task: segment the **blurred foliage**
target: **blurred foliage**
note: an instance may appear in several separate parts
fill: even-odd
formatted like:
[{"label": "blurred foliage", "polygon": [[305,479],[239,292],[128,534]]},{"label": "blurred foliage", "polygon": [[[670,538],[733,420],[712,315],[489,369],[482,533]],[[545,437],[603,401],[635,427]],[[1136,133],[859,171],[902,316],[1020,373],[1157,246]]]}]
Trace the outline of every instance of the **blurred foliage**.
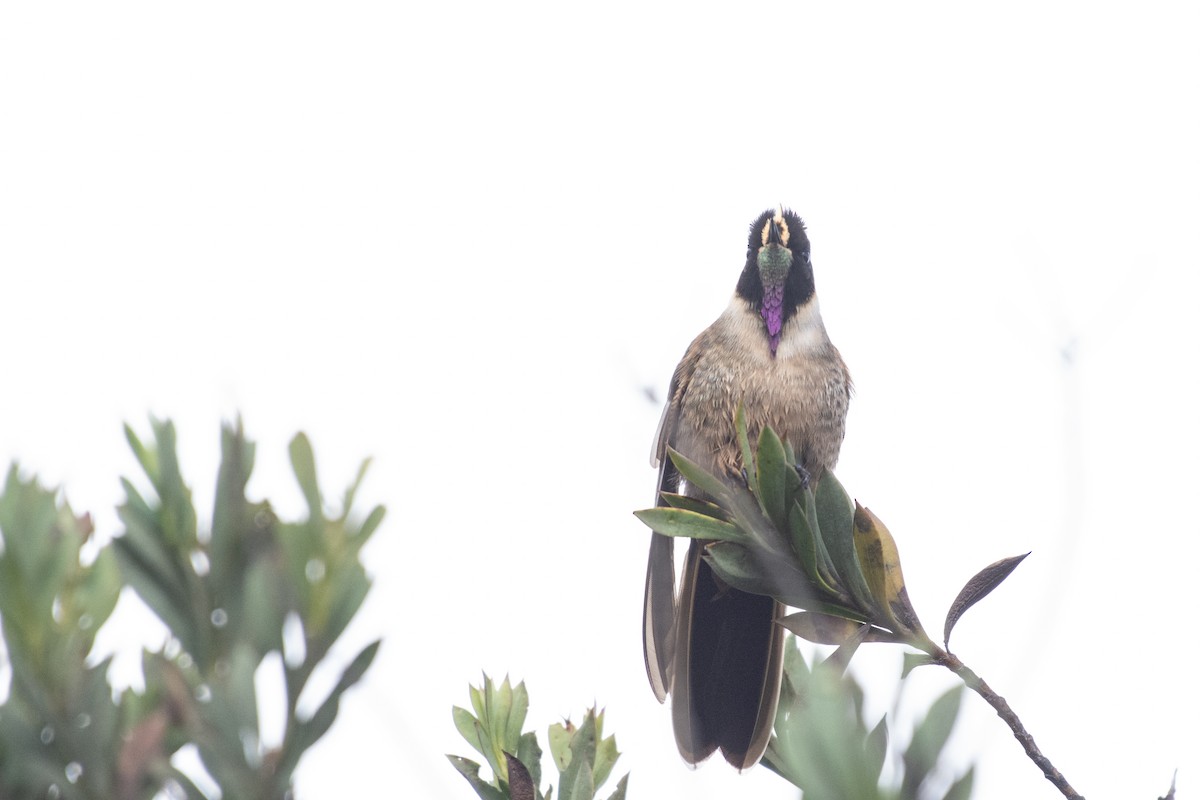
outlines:
[{"label": "blurred foliage", "polygon": [[773,736],[763,763],[803,791],[804,800],[965,800],[970,796],[974,774],[973,766],[955,780],[949,782],[946,768],[938,764],[956,719],[964,687],[957,685],[935,700],[924,718],[916,724],[907,747],[895,753],[899,781],[880,780],[889,744],[889,733],[886,716],[871,725],[864,715],[863,687],[844,669],[859,641],[853,638],[827,658],[809,666],[790,636],[785,654],[785,672]]},{"label": "blurred foliage", "polygon": [[[140,776],[124,768],[130,746],[121,739],[146,713],[142,705],[128,692],[115,702],[106,675],[110,659],[93,664],[86,661],[97,632],[113,611],[123,584],[112,548],[105,548],[86,566],[80,557],[93,532],[90,517],[77,515],[34,479],[24,480],[15,466],[9,469],[0,499],[0,532],[4,546],[0,559],[0,615],[11,678],[7,699],[0,708],[0,797],[75,797],[86,798],[144,796],[114,792],[117,787],[140,783]],[[58,795],[49,789],[60,786]]]},{"label": "blurred foliage", "polygon": [[[364,601],[370,585],[359,552],[383,518],[383,507],[375,507],[361,521],[351,517],[355,494],[367,467],[365,463],[344,496],[338,516],[328,517],[318,484],[312,449],[302,433],[290,442],[291,463],[308,508],[300,521],[279,521],[267,501],[249,501],[245,493],[256,451],[239,424],[222,429],[222,452],[211,530],[202,530],[176,457],[175,430],[171,422],[152,421],[153,438],[145,443],[128,427],[126,435],[149,484],[144,490],[123,478],[126,500],[118,510],[124,533],[101,548],[91,541],[91,519],[77,516],[56,494],[10,468],[0,500],[0,619],[13,677],[7,700],[0,707],[0,798],[136,799],[160,795],[200,799],[214,796],[171,761],[182,748],[193,745],[221,797],[287,798],[292,795],[292,777],[301,757],[332,725],[343,693],[363,676],[377,652],[379,640],[359,651],[324,697],[302,696],[313,671],[333,669],[326,657]],[[143,652],[144,691],[114,691],[106,676],[110,661],[89,659],[96,631],[105,623],[127,584],[166,625],[170,635],[162,650]],[[270,749],[263,742],[255,674],[279,664],[286,695],[282,743]]]},{"label": "blurred foliage", "polygon": [[[482,687],[470,687],[472,712],[457,706],[452,711],[455,725],[461,735],[486,761],[492,773],[490,781],[480,775],[481,764],[452,754],[448,759],[483,800],[553,800],[553,787],[540,791],[542,750],[533,731],[522,732],[528,707],[528,694],[523,682],[513,688],[507,678],[497,686],[485,673]],[[619,755],[614,736],[603,737],[604,713],[593,708],[585,713],[582,723],[577,726],[568,721],[551,725],[547,734],[552,758],[559,773],[559,800],[593,800],[610,775]],[[626,773],[607,800],[624,800],[628,778]]]}]

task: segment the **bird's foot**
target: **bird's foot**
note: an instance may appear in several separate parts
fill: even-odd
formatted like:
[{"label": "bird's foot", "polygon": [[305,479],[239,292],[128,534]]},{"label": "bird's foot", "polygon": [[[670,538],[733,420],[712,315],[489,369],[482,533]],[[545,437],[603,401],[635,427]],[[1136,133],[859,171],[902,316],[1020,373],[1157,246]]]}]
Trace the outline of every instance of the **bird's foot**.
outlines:
[{"label": "bird's foot", "polygon": [[809,472],[802,463],[797,463],[795,467],[801,482],[801,488],[804,490],[809,490],[811,483],[811,476]]}]

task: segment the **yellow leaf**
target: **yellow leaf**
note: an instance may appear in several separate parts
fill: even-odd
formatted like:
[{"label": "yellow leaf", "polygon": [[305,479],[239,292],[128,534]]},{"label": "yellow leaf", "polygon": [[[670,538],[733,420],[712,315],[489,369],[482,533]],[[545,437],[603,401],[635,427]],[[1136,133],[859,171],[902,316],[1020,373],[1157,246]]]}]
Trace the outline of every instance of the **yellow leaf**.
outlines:
[{"label": "yellow leaf", "polygon": [[906,634],[924,642],[929,642],[907,594],[897,546],[894,539],[884,524],[870,510],[856,503],[854,517],[854,544],[873,599],[884,617],[881,621],[898,633]]}]

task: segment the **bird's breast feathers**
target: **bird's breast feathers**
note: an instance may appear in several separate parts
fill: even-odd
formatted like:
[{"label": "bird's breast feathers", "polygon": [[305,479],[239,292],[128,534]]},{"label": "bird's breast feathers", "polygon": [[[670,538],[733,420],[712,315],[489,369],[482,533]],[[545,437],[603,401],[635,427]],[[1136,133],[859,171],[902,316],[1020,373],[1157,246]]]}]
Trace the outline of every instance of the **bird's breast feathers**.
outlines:
[{"label": "bird's breast feathers", "polygon": [[764,322],[744,298],[735,294],[726,310],[708,330],[716,341],[712,343],[735,353],[739,358],[769,369],[788,369],[794,366],[797,359],[818,358],[832,347],[822,321],[818,301],[815,296],[791,315],[782,328],[779,346],[773,355],[771,352]]},{"label": "bird's breast feathers", "polygon": [[762,319],[744,299],[735,295],[727,311],[689,347],[676,401],[681,404],[677,430],[673,431],[674,448],[717,473],[736,474],[740,469],[740,453],[733,426],[733,416],[739,402],[743,406],[752,440],[766,424],[788,441],[810,469],[818,470],[833,466],[842,440],[850,389],[849,377],[843,361],[826,334],[815,297],[792,315],[784,326],[776,354],[771,353]]}]

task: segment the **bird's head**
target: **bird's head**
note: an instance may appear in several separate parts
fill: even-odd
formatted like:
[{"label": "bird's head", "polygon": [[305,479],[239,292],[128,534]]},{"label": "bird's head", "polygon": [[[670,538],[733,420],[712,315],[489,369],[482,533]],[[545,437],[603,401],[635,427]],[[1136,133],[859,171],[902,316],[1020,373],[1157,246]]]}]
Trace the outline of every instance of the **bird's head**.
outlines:
[{"label": "bird's head", "polygon": [[810,255],[810,246],[802,220],[795,213],[781,207],[763,212],[751,225],[746,264],[736,290],[762,318],[773,354],[777,349],[784,323],[801,307],[810,301],[815,293]]}]

